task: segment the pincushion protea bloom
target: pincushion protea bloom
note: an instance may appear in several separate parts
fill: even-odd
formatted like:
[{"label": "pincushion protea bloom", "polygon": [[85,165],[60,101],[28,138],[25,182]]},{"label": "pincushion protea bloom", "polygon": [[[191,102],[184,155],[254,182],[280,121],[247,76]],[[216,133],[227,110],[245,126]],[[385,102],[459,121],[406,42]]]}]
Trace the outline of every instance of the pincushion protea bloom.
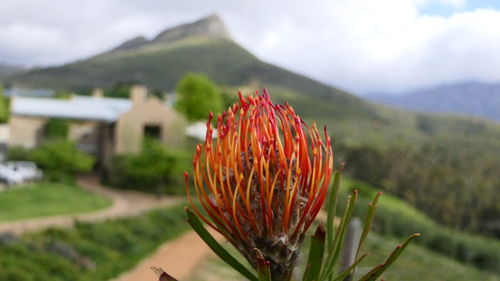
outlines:
[{"label": "pincushion protea bloom", "polygon": [[330,139],[325,128],[322,137],[315,125],[307,126],[289,104],[281,105],[272,102],[266,90],[261,94],[244,97],[239,93],[239,101],[217,118],[217,134],[214,139],[214,131],[211,113],[207,123],[206,142],[197,146],[193,162],[193,179],[196,195],[200,202],[203,210],[197,209],[189,189],[187,172],[185,176],[186,184],[189,199],[195,212],[202,220],[220,233],[241,252],[253,267],[257,267],[259,260],[254,249],[258,249],[269,266],[273,281],[288,280],[295,265],[304,235],[322,207],[326,196],[333,170],[333,155]]}]

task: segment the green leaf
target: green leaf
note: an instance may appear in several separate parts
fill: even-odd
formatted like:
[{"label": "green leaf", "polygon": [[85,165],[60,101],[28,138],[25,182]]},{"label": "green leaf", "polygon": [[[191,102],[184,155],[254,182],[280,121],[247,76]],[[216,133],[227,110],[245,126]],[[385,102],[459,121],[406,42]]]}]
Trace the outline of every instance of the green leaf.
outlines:
[{"label": "green leaf", "polygon": [[333,251],[329,251],[324,267],[322,269],[319,280],[330,280],[333,273],[335,264],[341,251],[348,225],[351,219],[355,204],[359,191],[355,190],[352,195],[348,197],[348,202],[346,206],[340,225],[337,230],[333,241],[334,249]]},{"label": "green leaf", "polygon": [[330,194],[328,202],[327,217],[327,239],[328,249],[331,253],[334,249],[334,245],[333,243],[334,237],[334,222],[338,197],[341,175],[339,171],[335,172],[334,180]]},{"label": "green leaf", "polygon": [[340,281],[344,280],[353,269],[369,254],[364,254],[355,261],[351,266],[346,269],[333,279],[333,281]]},{"label": "green leaf", "polygon": [[256,247],[254,250],[256,254],[257,260],[257,268],[259,279],[257,280],[262,281],[271,281],[270,263],[266,260],[265,259],[261,252]]},{"label": "green leaf", "polygon": [[259,279],[242,264],[237,260],[219,244],[215,238],[206,230],[196,215],[190,210],[186,208],[189,223],[193,229],[208,246],[212,249],[214,253],[218,256],[225,262],[244,276],[251,281],[258,281]]},{"label": "green leaf", "polygon": [[311,242],[309,254],[305,273],[304,274],[303,281],[317,281],[321,270],[324,252],[325,240],[325,231],[322,225],[319,225],[315,233],[311,238]]},{"label": "green leaf", "polygon": [[[369,203],[369,206],[365,220],[362,233],[360,237],[356,253],[355,260],[357,259],[367,237],[371,229],[375,215],[377,207],[378,200],[382,193],[378,192],[375,196],[371,203]],[[355,270],[356,268],[354,266],[353,271],[353,275],[355,274]]]},{"label": "green leaf", "polygon": [[379,265],[375,267],[369,272],[362,277],[359,281],[374,281],[384,273],[397,259],[405,249],[411,242],[414,239],[420,236],[420,234],[419,233],[415,233],[407,238],[403,243],[402,245],[398,245],[396,248],[387,259],[384,264]]}]

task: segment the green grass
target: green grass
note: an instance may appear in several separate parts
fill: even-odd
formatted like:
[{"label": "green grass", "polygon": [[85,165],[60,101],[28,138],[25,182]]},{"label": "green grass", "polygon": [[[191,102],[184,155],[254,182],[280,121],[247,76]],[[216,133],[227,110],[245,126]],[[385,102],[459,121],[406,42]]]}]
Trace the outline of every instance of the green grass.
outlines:
[{"label": "green grass", "polygon": [[[466,264],[471,265],[484,270],[499,273],[500,257],[500,241],[496,239],[453,229],[439,224],[411,205],[404,201],[388,193],[384,193],[380,198],[374,225],[373,229],[384,236],[393,237],[397,237],[402,240],[412,233],[420,232],[423,236],[413,242],[423,247],[449,257]],[[345,178],[341,187],[340,198],[346,198],[349,192],[357,188],[359,191],[359,196],[356,208],[354,214],[364,219],[366,213],[368,204],[379,190],[379,189],[363,182]],[[343,205],[344,200],[340,200],[340,205]]]},{"label": "green grass", "polygon": [[37,217],[41,217],[60,214],[72,214],[92,211],[104,208],[111,205],[111,201],[104,197],[84,190],[72,185],[48,182],[38,182],[25,187],[14,188],[0,193],[0,221],[9,221]]}]

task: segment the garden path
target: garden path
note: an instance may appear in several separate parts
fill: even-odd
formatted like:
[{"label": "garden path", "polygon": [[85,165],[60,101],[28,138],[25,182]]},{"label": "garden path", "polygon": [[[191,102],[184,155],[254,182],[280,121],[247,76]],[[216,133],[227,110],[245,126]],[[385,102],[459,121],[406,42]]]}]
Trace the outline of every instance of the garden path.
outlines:
[{"label": "garden path", "polygon": [[139,215],[140,214],[156,208],[173,205],[183,200],[179,197],[160,197],[150,194],[133,191],[110,188],[101,185],[96,175],[85,175],[77,178],[78,186],[84,189],[107,197],[112,200],[112,205],[106,209],[80,214],[65,214],[52,216],[11,221],[0,223],[0,233],[5,232],[10,232],[16,234],[21,234],[26,232],[33,231],[55,226],[58,227],[71,227],[75,221],[90,222],[115,218]]},{"label": "garden path", "polygon": [[[212,254],[211,249],[198,236],[194,231],[189,231],[179,238],[164,244],[159,248],[153,254],[142,261],[132,270],[124,273],[111,281],[157,281],[158,278],[151,269],[152,266],[162,268],[172,276],[179,280],[183,280],[187,278],[208,255]],[[212,229],[208,228],[210,232],[219,242],[223,240],[223,236]]]}]

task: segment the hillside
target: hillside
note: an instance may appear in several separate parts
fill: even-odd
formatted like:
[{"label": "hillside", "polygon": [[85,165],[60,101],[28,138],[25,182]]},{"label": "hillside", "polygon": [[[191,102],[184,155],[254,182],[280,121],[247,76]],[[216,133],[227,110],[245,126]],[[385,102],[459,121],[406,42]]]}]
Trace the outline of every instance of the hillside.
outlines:
[{"label": "hillside", "polygon": [[0,63],[0,82],[1,82],[3,78],[25,71],[26,69],[21,67],[4,64]]},{"label": "hillside", "polygon": [[306,121],[316,120],[319,125],[326,124],[333,135],[338,149],[342,143],[342,153],[353,159],[348,162],[347,172],[355,173],[357,177],[386,188],[415,205],[441,223],[478,232],[500,233],[497,221],[500,208],[492,199],[499,192],[500,180],[497,171],[500,166],[500,160],[492,151],[500,151],[500,125],[475,118],[456,116],[437,116],[420,113],[413,113],[369,102],[343,91],[262,61],[232,40],[219,17],[211,16],[198,21],[166,30],[151,40],[139,37],[128,41],[114,49],[93,57],[62,66],[35,70],[13,77],[9,80],[13,85],[23,87],[40,87],[87,92],[94,87],[111,88],[119,82],[133,82],[142,83],[153,89],[174,90],[176,83],[186,72],[203,72],[220,85],[231,98],[235,99],[237,89],[244,89],[248,92],[260,87],[268,88],[274,100],[281,102],[288,101]]},{"label": "hillside", "polygon": [[500,84],[494,83],[469,82],[467,83],[462,83],[443,85],[436,87],[408,92],[398,95],[392,95],[382,94],[365,96],[374,101],[406,109],[425,112],[448,113],[454,113],[478,116],[497,121],[500,121],[500,88]]}]

